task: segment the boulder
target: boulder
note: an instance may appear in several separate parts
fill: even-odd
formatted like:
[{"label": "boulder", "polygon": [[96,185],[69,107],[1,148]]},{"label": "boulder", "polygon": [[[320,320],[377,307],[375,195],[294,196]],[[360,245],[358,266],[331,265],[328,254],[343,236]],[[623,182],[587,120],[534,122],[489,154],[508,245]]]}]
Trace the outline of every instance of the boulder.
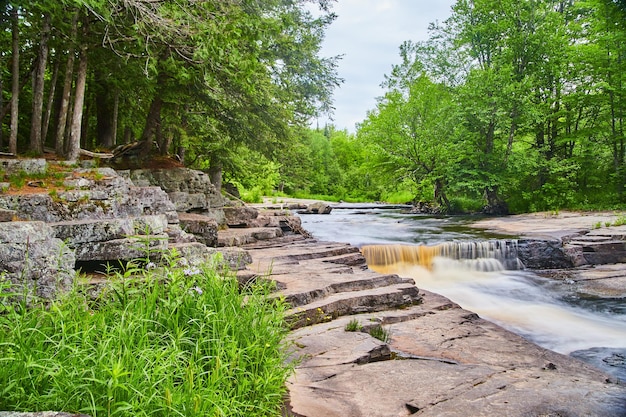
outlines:
[{"label": "boulder", "polygon": [[563,249],[562,243],[560,239],[546,240],[523,239],[518,242],[518,257],[525,267],[533,269],[561,269],[574,267],[574,263],[571,257]]},{"label": "boulder", "polygon": [[4,271],[6,278],[19,288],[26,289],[43,298],[52,299],[60,292],[68,291],[73,284],[75,274],[74,270],[75,256],[73,251],[59,239],[55,237],[53,229],[43,222],[6,222],[0,223],[0,270]]},{"label": "boulder", "polygon": [[28,174],[42,174],[46,172],[48,168],[46,160],[41,158],[33,159],[4,159],[0,159],[0,168],[5,174],[10,175],[18,174],[25,171]]},{"label": "boulder", "polygon": [[218,225],[215,219],[210,217],[197,214],[187,213],[179,213],[180,226],[185,232],[193,234],[198,241],[210,247],[216,247],[218,240]]},{"label": "boulder", "polygon": [[311,204],[307,205],[306,209],[298,211],[299,214],[330,214],[332,211],[332,206],[324,202],[316,202]]},{"label": "boulder", "polygon": [[258,210],[252,207],[244,206],[237,206],[235,207],[224,207],[224,212],[226,223],[229,227],[249,227],[252,221],[258,217]]}]

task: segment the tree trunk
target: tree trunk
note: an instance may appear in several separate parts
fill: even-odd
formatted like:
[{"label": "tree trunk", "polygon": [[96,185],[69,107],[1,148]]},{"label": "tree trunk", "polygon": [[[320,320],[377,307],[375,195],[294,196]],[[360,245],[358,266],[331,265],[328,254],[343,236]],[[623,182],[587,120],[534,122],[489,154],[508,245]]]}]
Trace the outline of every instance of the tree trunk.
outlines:
[{"label": "tree trunk", "polygon": [[114,96],[113,114],[112,119],[112,138],[111,148],[117,144],[117,131],[119,112],[119,97],[120,99],[119,89],[116,88]]},{"label": "tree trunk", "polygon": [[75,95],[69,143],[67,157],[68,161],[74,161],[78,160],[81,140],[82,122],[84,100],[85,96],[85,90],[87,74],[87,46],[83,45],[81,48],[75,90]]},{"label": "tree trunk", "polygon": [[444,186],[444,181],[440,178],[436,178],[434,185],[434,194],[435,200],[440,206],[444,207],[446,213],[450,213],[451,209],[450,202],[445,193]]},{"label": "tree trunk", "polygon": [[[66,63],[65,76],[61,100],[58,116],[57,127],[55,137],[55,148],[57,155],[65,155],[65,136],[66,128],[70,106],[70,100],[73,77],[74,57],[74,47],[70,46]],[[76,39],[77,27],[78,13],[75,13],[72,21],[71,40],[70,45],[73,45],[73,41]]]},{"label": "tree trunk", "polygon": [[[4,99],[3,101],[4,94],[4,90],[3,92],[4,86],[3,81],[0,77],[0,109],[3,108],[4,104]],[[4,142],[3,144],[4,138],[2,126],[2,119],[4,118],[0,118],[0,148],[2,148],[4,144]]]},{"label": "tree trunk", "polygon": [[17,6],[13,6],[11,10],[12,30],[12,85],[11,108],[10,134],[9,141],[9,153],[17,154],[17,146],[19,97],[20,86],[19,83],[19,20]]},{"label": "tree trunk", "polygon": [[114,102],[111,96],[112,90],[111,86],[107,84],[106,76],[101,70],[97,69],[95,71],[95,100],[96,104],[97,132],[97,144],[109,149],[113,147],[114,142],[113,131],[114,121],[113,123],[114,110],[113,112]]},{"label": "tree trunk", "polygon": [[[81,138],[82,148],[85,149],[91,148],[95,145],[92,138],[88,136],[91,110],[91,106],[92,100],[83,99],[82,121],[81,124]],[[85,98],[86,97],[89,92],[86,88],[84,94]],[[92,139],[90,143],[88,139]]]},{"label": "tree trunk", "polygon": [[54,68],[52,79],[50,84],[50,88],[46,110],[42,128],[42,142],[45,144],[48,135],[49,125],[52,113],[52,108],[54,104],[54,100],[56,92],[56,85],[57,83],[60,64],[60,56],[56,60]]},{"label": "tree trunk", "polygon": [[506,203],[499,197],[498,192],[498,186],[486,186],[485,189],[485,197],[487,202],[487,206],[483,210],[484,214],[499,215],[508,214],[508,207]]},{"label": "tree trunk", "polygon": [[41,33],[41,39],[38,52],[36,69],[34,73],[33,84],[32,117],[31,121],[30,144],[30,150],[38,155],[43,154],[42,126],[43,112],[44,84],[44,79],[48,54],[48,42],[50,34],[50,15],[46,14],[43,18]]},{"label": "tree trunk", "polygon": [[211,183],[214,185],[218,193],[221,192],[222,184],[222,175],[223,167],[221,163],[217,161],[213,158],[211,158],[210,165],[208,172]]},{"label": "tree trunk", "polygon": [[123,143],[125,144],[129,144],[132,140],[133,134],[132,129],[128,126],[126,126],[124,132],[124,136]]},{"label": "tree trunk", "polygon": [[140,159],[146,157],[149,153],[152,147],[152,142],[157,132],[158,126],[160,122],[160,117],[163,101],[157,91],[157,95],[153,99],[146,119],[146,123],[140,140],[146,144],[140,155]]}]

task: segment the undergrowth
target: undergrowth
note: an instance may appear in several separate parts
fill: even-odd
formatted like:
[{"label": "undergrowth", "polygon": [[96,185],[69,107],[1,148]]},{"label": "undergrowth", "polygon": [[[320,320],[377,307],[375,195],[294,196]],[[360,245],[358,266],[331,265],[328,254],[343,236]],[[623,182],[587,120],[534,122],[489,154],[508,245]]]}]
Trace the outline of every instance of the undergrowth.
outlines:
[{"label": "undergrowth", "polygon": [[269,288],[263,285],[251,286],[242,294],[233,273],[219,273],[209,264],[193,269],[174,266],[146,271],[132,265],[116,275],[111,286],[97,300],[92,300],[76,289],[48,305],[11,304],[10,285],[0,280],[0,314],[0,410],[29,411],[49,410],[84,413],[93,416],[279,416],[285,392],[285,381],[290,371],[285,366],[285,349],[281,342],[287,331],[283,321],[284,304],[268,298]]}]

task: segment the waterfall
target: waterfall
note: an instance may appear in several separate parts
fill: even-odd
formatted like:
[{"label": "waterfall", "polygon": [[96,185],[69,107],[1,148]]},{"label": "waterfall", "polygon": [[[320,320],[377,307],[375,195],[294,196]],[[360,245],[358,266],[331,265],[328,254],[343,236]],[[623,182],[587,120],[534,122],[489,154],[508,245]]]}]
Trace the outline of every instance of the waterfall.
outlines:
[{"label": "waterfall", "polygon": [[486,241],[462,241],[448,242],[432,246],[426,245],[413,246],[396,244],[392,245],[368,245],[361,248],[362,253],[366,260],[369,267],[380,272],[388,272],[400,265],[407,265],[420,266],[429,270],[454,266],[477,271],[495,271],[524,269],[517,256],[517,240],[488,240]]}]

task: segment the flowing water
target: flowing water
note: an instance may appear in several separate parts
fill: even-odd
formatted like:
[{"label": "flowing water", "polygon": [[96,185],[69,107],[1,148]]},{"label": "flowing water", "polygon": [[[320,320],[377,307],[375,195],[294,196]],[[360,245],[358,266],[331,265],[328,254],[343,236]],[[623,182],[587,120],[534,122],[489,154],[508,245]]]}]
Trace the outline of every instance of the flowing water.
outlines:
[{"label": "flowing water", "polygon": [[443,295],[465,308],[476,313],[549,349],[574,356],[598,366],[622,380],[626,380],[626,299],[603,300],[581,297],[570,283],[543,278],[523,268],[516,257],[517,243],[513,237],[491,236],[466,225],[472,218],[416,215],[406,214],[400,209],[384,209],[374,205],[353,206],[345,204],[328,215],[301,215],[303,227],[320,240],[344,242],[360,247],[371,269],[386,273],[396,273],[414,278],[418,287]]}]

